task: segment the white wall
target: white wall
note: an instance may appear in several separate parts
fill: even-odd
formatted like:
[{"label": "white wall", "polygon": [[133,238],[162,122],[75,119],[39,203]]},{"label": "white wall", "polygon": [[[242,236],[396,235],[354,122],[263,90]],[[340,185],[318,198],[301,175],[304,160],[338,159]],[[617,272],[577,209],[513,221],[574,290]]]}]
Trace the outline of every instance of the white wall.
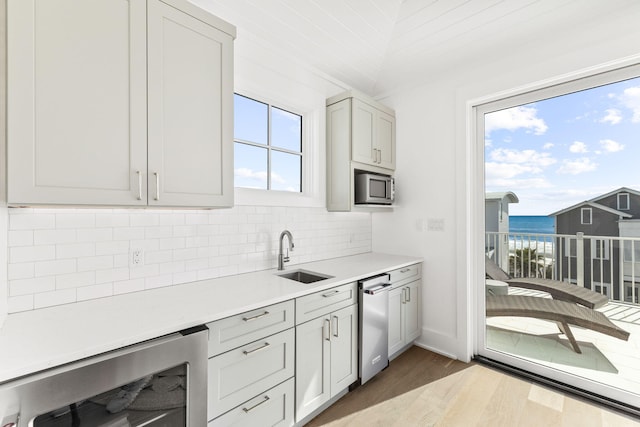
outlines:
[{"label": "white wall", "polygon": [[[373,214],[373,250],[395,253],[411,253],[425,258],[423,273],[423,333],[419,342],[426,347],[465,360],[471,357],[473,330],[476,320],[471,284],[481,282],[480,267],[476,267],[470,255],[482,247],[471,248],[470,223],[484,212],[483,198],[474,193],[474,184],[480,176],[470,175],[475,158],[474,149],[481,154],[484,147],[468,147],[467,122],[467,101],[640,53],[640,28],[637,24],[640,9],[639,5],[632,10],[618,11],[612,7],[611,13],[595,22],[568,22],[565,30],[551,34],[542,27],[538,38],[514,52],[491,52],[480,63],[470,63],[464,69],[448,70],[447,75],[425,76],[423,86],[392,94],[382,101],[396,109],[397,122],[397,179],[398,205],[394,213]],[[428,219],[445,219],[444,231],[428,231]],[[417,220],[425,220],[425,231],[419,231]]]}]

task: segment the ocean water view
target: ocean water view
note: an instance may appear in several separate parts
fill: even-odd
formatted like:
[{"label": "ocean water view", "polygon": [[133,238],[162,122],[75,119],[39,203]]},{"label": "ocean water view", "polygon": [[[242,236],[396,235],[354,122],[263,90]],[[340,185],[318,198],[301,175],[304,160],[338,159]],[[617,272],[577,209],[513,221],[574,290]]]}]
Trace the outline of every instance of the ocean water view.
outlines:
[{"label": "ocean water view", "polygon": [[515,216],[509,215],[509,232],[515,234],[555,234],[554,218],[547,216]]}]

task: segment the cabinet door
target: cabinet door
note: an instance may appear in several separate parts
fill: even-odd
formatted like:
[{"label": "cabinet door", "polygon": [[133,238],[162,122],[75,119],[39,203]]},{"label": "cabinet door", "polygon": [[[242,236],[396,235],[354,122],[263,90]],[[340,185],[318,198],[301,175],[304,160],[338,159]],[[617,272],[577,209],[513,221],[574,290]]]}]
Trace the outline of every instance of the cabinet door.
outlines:
[{"label": "cabinet door", "polygon": [[377,155],[374,151],[374,141],[376,137],[377,127],[376,116],[377,110],[373,107],[355,98],[352,101],[352,161],[364,163],[372,165],[377,165],[376,160]]},{"label": "cabinet door", "polygon": [[8,164],[8,202],[13,205],[26,204],[65,204],[146,205],[146,185],[138,185],[146,179],[146,0],[115,1],[111,0],[57,0],[9,0],[7,4]]},{"label": "cabinet door", "polygon": [[395,118],[392,116],[382,111],[378,111],[376,116],[377,126],[376,138],[374,148],[376,148],[380,151],[378,167],[379,166],[390,169],[395,169]]},{"label": "cabinet door", "polygon": [[149,205],[207,207],[212,206],[232,206],[233,200],[233,41],[231,36],[191,16],[157,0],[150,0],[149,5],[148,31],[149,137],[148,143],[149,175]]},{"label": "cabinet door", "polygon": [[388,342],[388,354],[391,356],[404,347],[404,343],[403,301],[404,291],[403,286],[389,291],[389,319]]},{"label": "cabinet door", "polygon": [[421,335],[421,330],[420,301],[421,297],[420,292],[420,280],[411,283],[406,286],[406,301],[404,305],[405,337],[405,344],[410,343]]},{"label": "cabinet door", "polygon": [[329,316],[324,316],[309,321],[296,327],[296,421],[298,422],[330,399],[330,350],[329,335],[330,321]]},{"label": "cabinet door", "polygon": [[332,397],[358,379],[358,305],[353,305],[330,314],[331,326],[331,375],[331,393]]},{"label": "cabinet door", "polygon": [[351,207],[352,179],[350,165],[351,156],[350,141],[351,107],[351,99],[345,99],[335,104],[328,106],[326,112],[327,165],[327,209],[331,211],[349,211]]}]

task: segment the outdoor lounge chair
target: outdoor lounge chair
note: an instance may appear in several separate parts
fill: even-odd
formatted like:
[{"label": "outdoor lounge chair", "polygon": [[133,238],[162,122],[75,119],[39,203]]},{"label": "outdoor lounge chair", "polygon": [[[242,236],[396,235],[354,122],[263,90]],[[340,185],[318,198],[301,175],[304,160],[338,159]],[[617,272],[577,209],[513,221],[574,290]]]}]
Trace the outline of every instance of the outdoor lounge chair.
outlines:
[{"label": "outdoor lounge chair", "polygon": [[506,273],[489,257],[485,257],[485,270],[487,278],[505,282],[511,286],[547,292],[551,295],[553,299],[575,303],[592,309],[601,307],[606,304],[609,300],[607,296],[583,287],[556,280],[549,279],[525,277],[519,278],[512,278]]},{"label": "outdoor lounge chair", "polygon": [[630,333],[613,324],[605,315],[597,311],[569,302],[552,299],[529,296],[509,295],[505,296],[486,296],[486,317],[505,316],[528,317],[553,321],[557,322],[560,331],[566,335],[575,353],[581,353],[580,348],[568,324],[570,324],[589,329],[627,341]]}]

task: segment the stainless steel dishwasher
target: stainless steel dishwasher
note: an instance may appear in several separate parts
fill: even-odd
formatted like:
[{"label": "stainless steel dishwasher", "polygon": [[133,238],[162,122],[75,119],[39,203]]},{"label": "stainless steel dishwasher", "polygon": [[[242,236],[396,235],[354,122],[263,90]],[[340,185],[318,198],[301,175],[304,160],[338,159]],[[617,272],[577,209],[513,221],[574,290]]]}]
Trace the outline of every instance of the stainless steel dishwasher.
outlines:
[{"label": "stainless steel dishwasher", "polygon": [[383,274],[359,281],[359,353],[360,357],[359,366],[360,383],[364,384],[379,372],[388,366],[388,308],[389,302],[388,297],[391,284],[389,274]]}]

